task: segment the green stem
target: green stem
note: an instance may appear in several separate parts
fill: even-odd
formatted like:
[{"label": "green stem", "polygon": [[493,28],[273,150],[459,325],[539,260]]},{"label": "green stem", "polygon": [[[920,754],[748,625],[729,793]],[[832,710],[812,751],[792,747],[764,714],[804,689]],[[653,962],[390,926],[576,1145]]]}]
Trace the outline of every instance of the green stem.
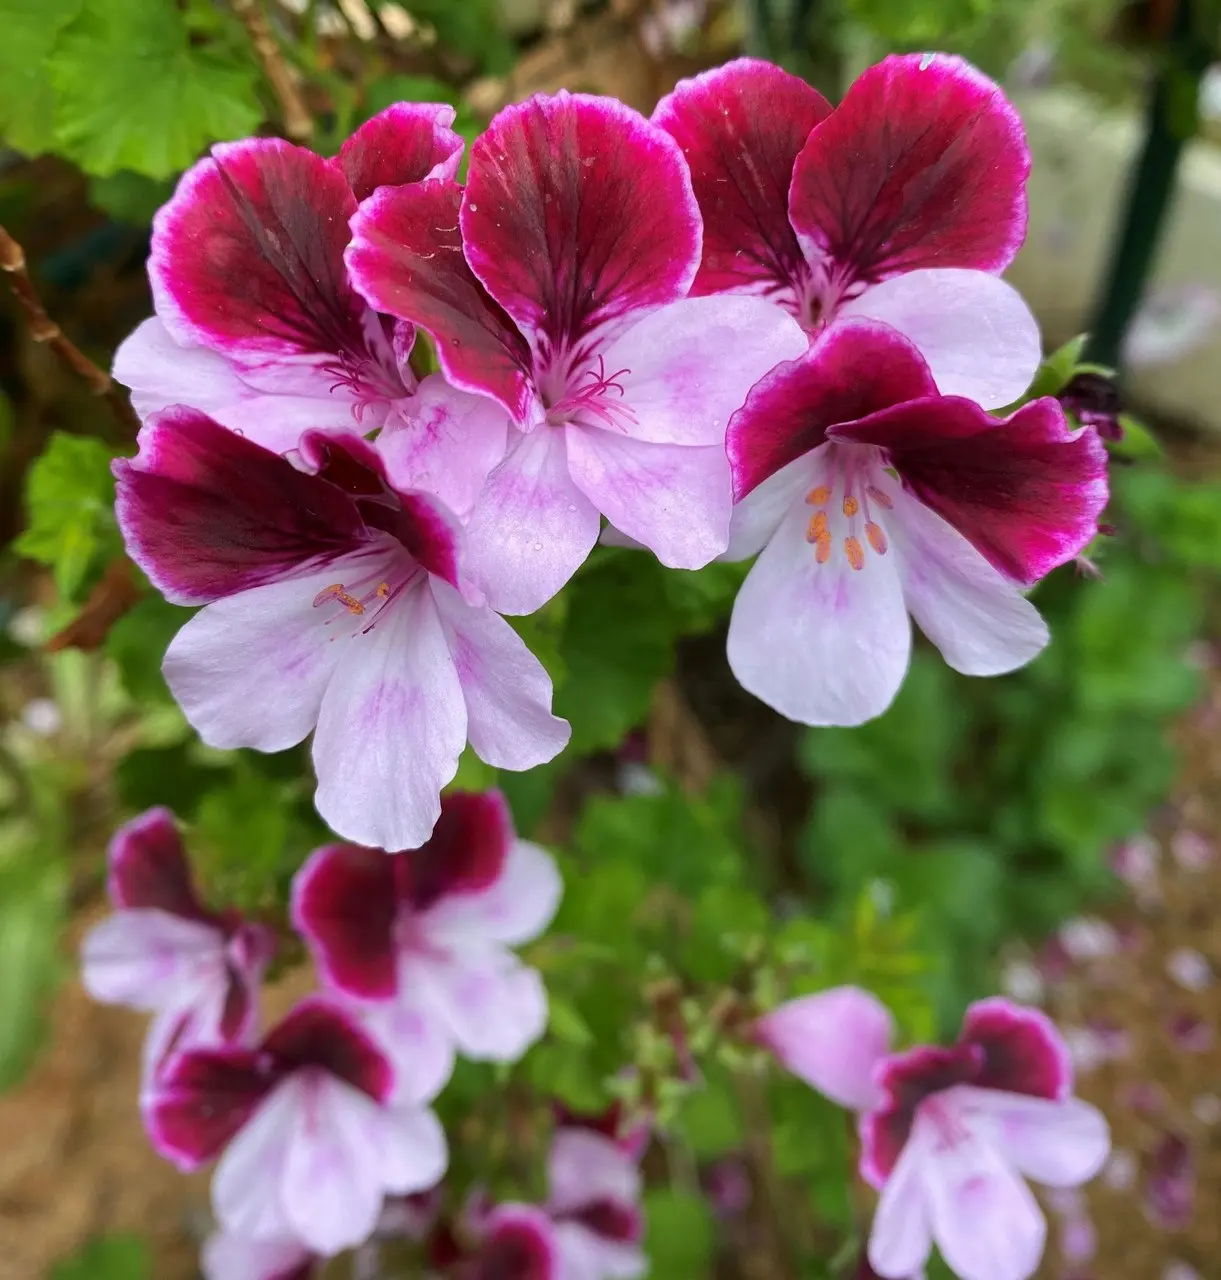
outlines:
[{"label": "green stem", "polygon": [[[1198,95],[1200,80],[1213,54],[1196,37],[1191,15],[1193,0],[1180,0],[1169,39],[1163,51],[1163,60],[1149,98],[1143,148],[1129,180],[1123,217],[1114,243],[1107,275],[1096,309],[1086,353],[1088,361],[1118,368],[1123,339],[1145,292],[1173,193],[1184,147],[1199,127],[1190,106]],[[1184,116],[1192,122],[1184,128]]]}]

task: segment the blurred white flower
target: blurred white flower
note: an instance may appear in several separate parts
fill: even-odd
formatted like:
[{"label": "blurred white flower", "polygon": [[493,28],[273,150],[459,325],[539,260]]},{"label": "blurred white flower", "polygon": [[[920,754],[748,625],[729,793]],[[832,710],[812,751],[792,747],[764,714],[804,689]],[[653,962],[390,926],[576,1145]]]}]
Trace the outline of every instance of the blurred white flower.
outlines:
[{"label": "blurred white flower", "polygon": [[1221,319],[1221,293],[1200,284],[1186,284],[1153,291],[1139,308],[1130,325],[1123,344],[1123,362],[1133,368],[1151,366],[1175,360],[1204,345]]}]

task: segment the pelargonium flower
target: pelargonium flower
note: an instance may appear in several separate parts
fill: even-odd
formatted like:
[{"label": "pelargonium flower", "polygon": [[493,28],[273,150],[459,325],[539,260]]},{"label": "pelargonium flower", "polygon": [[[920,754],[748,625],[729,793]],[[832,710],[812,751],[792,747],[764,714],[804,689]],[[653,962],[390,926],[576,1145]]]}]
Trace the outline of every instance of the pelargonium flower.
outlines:
[{"label": "pelargonium flower", "polygon": [[743,58],[679,84],[658,106],[652,119],[677,140],[687,160],[704,223],[702,259],[691,295],[745,293],[777,299],[814,335],[835,319],[861,315],[896,327],[920,349],[942,393],[967,396],[989,408],[1011,403],[1027,388],[1041,359],[1038,326],[1020,296],[999,278],[1025,239],[1030,158],[1019,116],[995,84],[958,57],[913,54],[889,57],[861,74],[835,110],[807,83],[766,62]]},{"label": "pelargonium flower", "polygon": [[1059,1188],[1081,1185],[1103,1168],[1110,1147],[1106,1122],[1096,1109],[1071,1095],[1071,1069],[1065,1045],[1046,1016],[995,997],[969,1006],[958,1042],[950,1048],[922,1046],[895,1055],[888,1051],[894,1028],[889,1013],[873,996],[856,988],[841,988],[788,1002],[760,1021],[757,1034],[788,1069],[841,1105],[860,1111],[861,1173],[881,1194],[869,1242],[869,1262],[885,1280],[902,1280],[923,1268],[934,1241],[951,1269],[964,1280],[1026,1280],[1037,1268],[1046,1240],[1046,1221],[1023,1179]]},{"label": "pelargonium flower", "polygon": [[499,792],[453,793],[442,796],[440,817],[424,847],[396,855],[346,844],[316,849],[294,879],[292,921],[311,949],[322,977],[336,992],[359,1003],[362,1020],[384,1046],[398,1072],[401,1092],[416,1101],[434,1097],[451,1075],[456,1050],[476,1060],[514,1061],[543,1034],[547,1020],[547,996],[538,972],[520,962],[510,948],[537,937],[554,916],[563,888],[553,859],[537,845],[515,838],[507,805]]},{"label": "pelargonium flower", "polygon": [[188,1172],[220,1156],[212,1184],[213,1209],[224,1233],[276,1245],[295,1240],[312,1252],[326,1257],[364,1242],[376,1228],[385,1195],[423,1190],[438,1182],[448,1160],[444,1134],[432,1111],[390,1102],[395,1079],[391,1064],[367,1033],[341,1010],[316,997],[300,1003],[256,1048],[195,1049],[174,1057],[141,1100],[150,1136],[157,1150]]},{"label": "pelargonium flower", "polygon": [[1021,667],[1048,643],[1048,629],[1022,590],[1074,556],[1093,538],[1107,495],[1105,448],[1091,429],[1070,429],[1060,406],[1051,397],[1030,402],[1005,421],[991,417],[969,399],[939,395],[929,368],[913,345],[888,325],[853,318],[829,327],[800,359],[780,365],[757,384],[729,425],[727,444],[737,501],[728,560],[762,552],[737,596],[728,636],[729,662],[742,686],[791,719],[810,724],[855,725],[883,713],[900,687],[911,655],[910,613],[952,668],[969,675],[996,675]]},{"label": "pelargonium flower", "polygon": [[291,450],[305,429],[341,427],[402,432],[401,461],[415,469],[412,484],[436,493],[465,515],[489,468],[504,454],[505,423],[483,399],[453,390],[438,374],[418,382],[408,363],[415,336],[412,326],[373,313],[347,280],[343,257],[356,204],[381,186],[411,185],[432,178],[453,178],[464,143],[450,127],[455,113],[449,105],[398,103],[366,122],[331,160],[279,139],[255,138],[220,145],[184,175],[174,196],[154,218],[149,265],[156,315],[137,328],[115,353],[114,376],[131,389],[133,404],[142,417],[184,402],[279,453]]},{"label": "pelargonium flower", "polygon": [[[599,1116],[583,1121],[571,1115],[556,1130],[548,1157],[548,1211],[554,1223],[561,1263],[558,1280],[632,1280],[648,1272],[648,1261],[641,1246],[644,1233],[644,1218],[641,1208],[642,1181],[637,1162],[648,1139],[648,1131],[637,1128],[621,1136]],[[608,1116],[618,1118],[614,1109]]]},{"label": "pelargonium flower", "polygon": [[212,746],[278,751],[299,742],[313,729],[318,810],[334,831],[365,844],[397,849],[423,844],[440,812],[439,791],[454,775],[465,743],[497,768],[526,769],[550,759],[568,742],[568,725],[550,714],[551,680],[512,628],[490,609],[469,604],[459,590],[460,535],[455,520],[436,499],[396,487],[393,451],[349,433],[305,432],[295,465],[194,410],[178,407],[154,416],[141,432],[138,456],[115,463],[117,516],[130,554],[169,601],[206,606],[181,629],[166,653],[163,670],[171,691],[202,738]]},{"label": "pelargonium flower", "polygon": [[730,495],[722,448],[726,423],[758,376],[806,346],[799,325],[781,309],[761,299],[685,297],[700,258],[701,223],[684,160],[671,137],[616,100],[560,92],[503,109],[473,147],[466,191],[447,178],[375,192],[356,213],[347,259],[353,284],[373,307],[420,325],[435,338],[440,365],[454,386],[493,397],[513,421],[507,455],[491,474],[468,525],[471,572],[494,608],[511,613],[530,613],[557,592],[581,564],[599,536],[599,512],[670,566],[698,569],[722,551],[728,539]]},{"label": "pelargonium flower", "polygon": [[166,808],[151,809],[119,828],[109,844],[107,888],[115,913],[92,928],[82,943],[82,983],[95,999],[154,1012],[144,1049],[145,1076],[157,1071],[171,1050],[248,1042],[258,1023],[257,995],[264,968],[274,949],[274,938],[265,927],[245,921],[234,911],[214,912],[199,900],[174,816]]}]

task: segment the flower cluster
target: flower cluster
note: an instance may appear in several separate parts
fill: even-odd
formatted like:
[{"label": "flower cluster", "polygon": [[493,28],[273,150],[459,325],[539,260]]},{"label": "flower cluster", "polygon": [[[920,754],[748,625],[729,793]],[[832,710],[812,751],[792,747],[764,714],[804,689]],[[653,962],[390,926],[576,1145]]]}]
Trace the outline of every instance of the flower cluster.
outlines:
[{"label": "flower cluster", "polygon": [[454,792],[446,796],[433,836],[424,846],[405,855],[347,845],[326,846],[310,856],[293,885],[293,919],[316,958],[322,990],[298,1004],[266,1034],[259,1034],[257,990],[273,946],[266,928],[203,906],[194,890],[181,836],[169,812],[155,809],[120,828],[109,849],[110,893],[115,912],[92,929],[82,947],[83,983],[95,998],[156,1012],[147,1042],[141,1108],[154,1147],[185,1171],[219,1158],[211,1191],[221,1234],[206,1251],[210,1276],[232,1280],[243,1256],[256,1280],[278,1275],[279,1259],[325,1257],[363,1243],[393,1214],[397,1198],[434,1188],[448,1165],[445,1136],[429,1106],[454,1071],[455,1052],[486,1060],[513,1062],[542,1035],[548,1015],[541,979],[509,950],[538,936],[558,906],[561,888],[555,865],[541,847],[516,839],[501,795]]},{"label": "flower cluster", "polygon": [[[222,145],[190,171],[156,219],[149,267],[157,311],[120,348],[114,368],[146,422],[136,458],[117,463],[118,514],[129,552],[170,601],[203,607],[169,647],[164,675],[191,722],[209,745],[279,750],[312,735],[319,813],[344,838],[397,851],[425,841],[465,746],[499,769],[528,770],[563,750],[569,729],[550,713],[550,679],[502,615],[537,611],[571,579],[600,537],[646,548],[672,568],[758,555],[732,614],[728,660],[743,686],[794,720],[853,725],[883,712],[901,684],[911,648],[910,614],[958,671],[993,676],[1029,662],[1049,637],[1025,590],[1092,540],[1106,495],[1105,452],[1095,430],[1072,428],[1055,399],[1033,400],[1005,418],[991,412],[1022,397],[1040,360],[1038,329],[1023,301],[1000,277],[1025,236],[1028,154],[1018,118],[997,87],[956,57],[893,56],[863,74],[837,108],[780,68],[747,58],[683,83],[646,119],[615,100],[560,92],[504,109],[472,147],[465,187],[455,177],[462,147],[449,107],[399,103],[366,123],[331,160],[275,139]],[[429,337],[441,372],[417,376],[419,334]]]},{"label": "flower cluster", "polygon": [[[123,828],[111,848],[112,915],[85,942],[85,981],[96,997],[152,1010],[141,1107],[155,1147],[185,1170],[218,1158],[208,1274],[284,1280],[381,1233],[416,1235],[454,1275],[599,1280],[644,1274],[635,1144],[571,1120],[556,1129],[545,1205],[470,1203],[459,1219],[432,1219],[448,1148],[431,1106],[458,1056],[511,1063],[544,1033],[548,1001],[539,976],[513,953],[551,922],[562,888],[550,856],[515,836],[501,797],[445,792],[467,747],[493,767],[524,771],[553,759],[569,742],[546,671],[504,615],[530,615],[563,589],[601,540],[642,549],[676,570],[757,556],[732,612],[727,659],[744,688],[803,724],[857,725],[885,711],[904,679],[915,621],[956,671],[995,676],[1030,662],[1049,637],[1025,591],[1092,541],[1107,495],[1105,450],[1093,426],[1073,427],[1056,399],[1023,400],[1041,357],[1035,320],[1001,275],[1025,236],[1028,154],[1018,118],[997,87],[956,57],[891,57],[864,73],[834,110],[814,89],[773,65],[746,58],[683,83],[647,119],[616,100],[561,92],[505,108],[473,144],[464,186],[451,107],[399,103],[367,122],[329,159],[273,138],[222,145],[190,170],[155,220],[149,268],[157,313],[124,342],[114,365],[143,420],[136,457],[116,462],[117,515],[129,554],[170,602],[199,608],[168,647],[163,674],[190,722],[209,746],[279,751],[311,737],[318,812],[342,840],[311,853],[292,885],[291,921],[314,958],[323,988],[260,1036],[255,993],[270,952],[267,930],[199,901],[171,814],[157,809]],[[883,1192],[868,1256],[886,1278],[918,1271],[934,1239],[963,1280],[1024,1280],[1042,1252],[1043,1221],[1018,1174],[1069,1186],[1092,1174],[1107,1143],[1096,1115],[1068,1098],[1068,1067],[1050,1026],[999,1001],[974,1007],[956,1048],[889,1055],[889,1019],[864,993],[834,993],[778,1011],[760,1029],[789,1066],[862,1115],[863,1175]]]}]

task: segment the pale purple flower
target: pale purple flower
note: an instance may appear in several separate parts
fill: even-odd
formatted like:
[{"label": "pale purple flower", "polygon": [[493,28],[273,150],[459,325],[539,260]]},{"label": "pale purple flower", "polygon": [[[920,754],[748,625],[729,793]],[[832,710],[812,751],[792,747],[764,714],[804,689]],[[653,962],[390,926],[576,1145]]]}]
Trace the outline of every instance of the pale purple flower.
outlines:
[{"label": "pale purple flower", "polygon": [[759,381],[728,425],[727,443],[736,500],[727,560],[759,555],[736,599],[727,638],[729,663],[743,687],[790,719],[811,725],[857,725],[882,713],[896,696],[909,665],[913,617],[952,668],[972,676],[999,675],[1025,665],[1048,644],[1048,628],[1024,592],[1055,567],[1070,560],[1093,538],[1107,495],[1105,448],[1092,430],[1070,429],[1058,404],[1048,397],[1031,402],[1003,421],[966,399],[939,395],[930,369],[914,346],[890,326],[859,317],[831,324],[799,359],[780,365]]},{"label": "pale purple flower", "polygon": [[1201,1274],[1196,1268],[1181,1260],[1173,1260],[1164,1267],[1161,1273],[1161,1280],[1203,1280]]},{"label": "pale purple flower", "polygon": [[275,945],[271,933],[261,926],[243,921],[235,912],[215,912],[204,905],[198,897],[174,816],[165,808],[153,808],[119,828],[109,845],[107,888],[115,912],[90,930],[81,944],[82,982],[94,999],[154,1012],[144,1049],[145,1077],[156,1071],[171,1050],[247,1043],[257,1026],[257,990]]},{"label": "pale purple flower", "polygon": [[154,218],[149,270],[157,315],[139,327],[116,352],[114,376],[132,389],[133,404],[144,419],[175,404],[188,404],[277,453],[292,450],[307,429],[344,428],[366,432],[381,427],[396,437],[399,476],[441,498],[465,518],[489,470],[505,452],[505,423],[482,398],[453,389],[437,374],[418,382],[408,363],[415,337],[412,327],[371,312],[347,280],[343,257],[357,204],[382,186],[414,188],[420,182],[452,178],[461,159],[462,139],[452,131],[453,107],[400,102],[366,122],[331,160],[279,139],[255,138],[220,145],[184,175],[174,196]]},{"label": "pale purple flower", "polygon": [[1107,922],[1097,917],[1078,916],[1069,920],[1060,927],[1058,935],[1062,947],[1071,960],[1078,964],[1113,957],[1119,950],[1119,939],[1115,928]]},{"label": "pale purple flower", "polygon": [[652,118],[675,138],[687,159],[704,226],[700,267],[692,286],[693,296],[733,293],[770,297],[783,304],[812,335],[839,318],[863,317],[895,327],[919,349],[941,393],[964,396],[992,408],[1013,402],[1026,390],[1041,358],[1037,324],[1017,292],[999,278],[1026,236],[1029,153],[1019,115],[994,83],[958,57],[914,54],[889,57],[861,74],[835,109],[804,81],[768,63],[745,57],[681,83],[658,106]]},{"label": "pale purple flower", "polygon": [[1012,960],[1005,965],[1001,975],[1002,987],[1008,996],[1020,1003],[1029,1004],[1037,1004],[1043,1000],[1045,993],[1045,983],[1037,965],[1027,960]]},{"label": "pale purple flower", "polygon": [[1059,1246],[1062,1257],[1068,1264],[1079,1265],[1091,1261],[1097,1253],[1098,1240],[1097,1231],[1093,1221],[1087,1214],[1082,1213],[1069,1216],[1061,1224],[1059,1235]]},{"label": "pale purple flower", "polygon": [[1177,831],[1170,840],[1171,852],[1180,868],[1189,871],[1199,871],[1208,866],[1213,859],[1213,849],[1212,842],[1198,832],[1189,829]]},{"label": "pale purple flower", "polygon": [[543,1034],[547,1020],[546,993],[539,974],[516,957],[511,948],[536,938],[546,927],[558,906],[563,887],[554,861],[542,848],[514,836],[507,805],[499,792],[446,794],[433,833],[422,848],[394,855],[351,845],[332,845],[314,851],[294,880],[292,900],[293,922],[310,947],[325,982],[345,998],[358,1003],[361,1020],[385,1048],[399,1075],[399,1095],[418,1102],[435,1096],[451,1075],[456,1050],[475,1060],[514,1061]]},{"label": "pale purple flower", "polygon": [[642,1148],[638,1130],[618,1138],[608,1131],[608,1117],[618,1117],[615,1109],[607,1117],[591,1118],[585,1123],[570,1114],[556,1129],[548,1158],[548,1199],[546,1208],[554,1224],[560,1262],[557,1280],[635,1280],[648,1272],[648,1261],[642,1247],[644,1219],[641,1207],[642,1183],[638,1162]]},{"label": "pale purple flower", "polygon": [[1221,1097],[1214,1093],[1205,1093],[1199,1095],[1193,1100],[1191,1109],[1193,1115],[1199,1123],[1210,1127],[1221,1123]]},{"label": "pale purple flower", "polygon": [[390,1062],[367,1033],[341,1010],[315,997],[300,1004],[254,1049],[197,1049],[175,1056],[146,1091],[142,1103],[150,1136],[158,1151],[187,1171],[220,1157],[212,1182],[213,1210],[224,1234],[279,1245],[294,1240],[313,1253],[328,1256],[363,1243],[376,1229],[385,1195],[400,1195],[433,1187],[445,1170],[448,1157],[444,1134],[432,1111],[391,1101],[395,1077]]},{"label": "pale purple flower", "polygon": [[545,1211],[531,1205],[509,1202],[481,1210],[477,1215],[468,1215],[467,1233],[474,1238],[472,1247],[461,1256],[452,1273],[463,1280],[569,1280],[563,1266],[555,1227]]},{"label": "pale purple flower", "polygon": [[342,837],[393,850],[417,846],[426,840],[440,811],[439,791],[452,779],[466,744],[496,768],[527,769],[554,757],[568,741],[569,726],[551,714],[551,680],[514,630],[492,609],[469,602],[460,589],[461,532],[453,515],[431,496],[399,486],[392,443],[369,443],[354,433],[306,431],[292,462],[219,425],[204,414],[180,407],[157,414],[141,432],[137,458],[115,462],[117,515],[129,553],[170,601],[207,606],[187,622],[169,646],[162,671],[192,726],[210,746],[279,751],[313,734],[317,809]]},{"label": "pale purple flower", "polygon": [[1215,1042],[1214,1028],[1206,1020],[1189,1013],[1179,1013],[1168,1019],[1167,1032],[1177,1048],[1185,1052],[1198,1053],[1210,1052]]},{"label": "pale purple flower", "polygon": [[1138,1163],[1136,1157],[1129,1149],[1117,1148],[1111,1154],[1104,1165],[1100,1175],[1101,1181],[1111,1190],[1120,1192],[1129,1190],[1135,1185],[1138,1173]]},{"label": "pale purple flower", "polygon": [[722,442],[729,417],[761,374],[807,345],[799,326],[783,309],[759,298],[686,298],[700,261],[701,220],[682,155],[670,135],[616,100],[562,92],[507,107],[472,148],[467,186],[438,178],[413,187],[384,187],[361,204],[346,259],[354,286],[374,307],[423,327],[434,338],[441,367],[453,385],[494,399],[512,424],[507,453],[491,475],[468,523],[471,573],[493,607],[508,613],[530,613],[557,592],[583,562],[599,536],[600,514],[672,567],[698,568],[726,549],[732,496]]},{"label": "pale purple flower", "polygon": [[839,988],[786,1003],[758,1023],[758,1036],[790,1070],[834,1100],[860,1112],[861,1174],[882,1192],[869,1241],[869,1259],[876,1273],[890,1280],[907,1277],[924,1265],[934,1242],[952,1270],[964,1280],[1025,1280],[1036,1270],[1045,1246],[1046,1223],[1024,1179],[1055,1187],[1074,1187],[1093,1177],[1103,1165],[1110,1145],[1105,1120],[1093,1107],[1071,1096],[1071,1071],[1065,1047],[1047,1016],[996,997],[970,1006],[958,1042],[953,1048],[919,1047],[897,1055],[888,1052],[893,1029],[889,1013],[872,995],[854,988]]}]

